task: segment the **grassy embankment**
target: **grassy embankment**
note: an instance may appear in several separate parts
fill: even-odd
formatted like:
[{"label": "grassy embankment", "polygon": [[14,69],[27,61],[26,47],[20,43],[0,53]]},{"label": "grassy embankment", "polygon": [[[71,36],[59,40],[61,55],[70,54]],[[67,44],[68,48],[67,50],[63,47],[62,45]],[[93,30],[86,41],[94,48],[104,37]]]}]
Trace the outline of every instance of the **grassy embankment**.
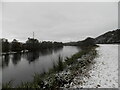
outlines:
[{"label": "grassy embankment", "polygon": [[[79,52],[75,54],[69,58],[67,57],[64,61],[59,55],[58,62],[56,65],[54,61],[53,63],[53,68],[48,71],[50,72],[44,72],[41,74],[35,74],[33,78],[34,78],[32,82],[22,82],[21,85],[17,86],[18,87],[13,87],[11,82],[7,83],[3,85],[3,88],[32,88],[49,89],[53,90],[55,89],[62,88],[66,87],[64,88],[69,88],[71,84],[72,82],[73,84],[73,80],[75,76],[80,75],[84,75],[86,69],[89,68],[89,65],[92,64],[94,59],[97,55],[96,47],[98,46],[92,46],[84,48],[83,47],[82,51]],[[78,83],[81,84],[82,84],[82,82]]]}]

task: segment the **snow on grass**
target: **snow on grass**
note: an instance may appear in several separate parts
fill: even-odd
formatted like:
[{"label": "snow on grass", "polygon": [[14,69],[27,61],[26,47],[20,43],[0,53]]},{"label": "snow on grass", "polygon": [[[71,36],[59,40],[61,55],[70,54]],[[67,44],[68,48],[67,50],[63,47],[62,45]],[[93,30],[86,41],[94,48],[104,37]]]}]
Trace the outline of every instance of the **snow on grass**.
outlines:
[{"label": "snow on grass", "polygon": [[[95,62],[97,62],[93,65],[92,66],[88,73],[89,73],[90,77],[91,78],[85,78],[84,81],[85,83],[82,85],[76,85],[72,87],[77,88],[77,87],[79,88],[83,87],[81,88],[118,88],[118,45],[99,45],[101,46],[97,48],[99,56],[96,59],[95,57]],[[78,80],[79,82],[79,79]]]}]

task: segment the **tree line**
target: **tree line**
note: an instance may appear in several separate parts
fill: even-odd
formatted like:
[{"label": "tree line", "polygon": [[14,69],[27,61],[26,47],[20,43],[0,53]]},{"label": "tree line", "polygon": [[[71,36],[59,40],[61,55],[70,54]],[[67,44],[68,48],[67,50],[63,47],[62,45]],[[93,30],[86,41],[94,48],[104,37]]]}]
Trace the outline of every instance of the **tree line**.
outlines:
[{"label": "tree line", "polygon": [[27,50],[30,51],[35,51],[47,49],[55,48],[59,47],[63,47],[63,43],[61,42],[56,42],[46,41],[42,41],[40,42],[39,40],[32,38],[28,38],[28,40],[24,43],[17,41],[19,40],[13,39],[12,43],[11,41],[10,43],[7,39],[3,38],[1,39],[2,45],[2,52],[19,52]]}]

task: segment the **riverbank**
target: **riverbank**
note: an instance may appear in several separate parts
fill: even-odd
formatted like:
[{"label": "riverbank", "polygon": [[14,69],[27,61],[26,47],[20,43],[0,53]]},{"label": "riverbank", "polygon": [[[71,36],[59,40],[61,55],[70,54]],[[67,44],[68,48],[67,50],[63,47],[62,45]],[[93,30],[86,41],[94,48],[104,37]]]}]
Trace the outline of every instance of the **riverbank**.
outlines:
[{"label": "riverbank", "polygon": [[[80,87],[85,88],[118,88],[118,45],[116,44],[117,45],[113,44],[99,44],[100,47],[97,48],[98,53],[99,53],[97,58],[94,59],[95,64],[91,65],[90,69],[87,73],[88,76],[89,74],[89,78],[85,78],[84,76],[84,82],[86,82],[82,85],[76,84],[70,87],[73,88],[82,88]],[[80,79],[79,75],[78,77],[74,77],[76,78],[75,81],[76,82],[80,82],[80,81],[79,77]]]},{"label": "riverbank", "polygon": [[56,66],[54,63],[53,67],[54,68],[48,71],[50,72],[45,73],[44,71],[43,74],[36,74],[35,73],[33,82],[24,82],[20,85],[16,87],[13,87],[10,82],[5,85],[3,85],[3,88],[13,88],[11,87],[16,88],[37,88],[46,89],[53,88],[51,89],[62,88],[69,88],[72,84],[75,76],[82,74],[81,75],[81,76],[86,74],[85,73],[85,72],[89,66],[89,65],[93,63],[93,61],[97,54],[97,51],[94,49],[97,47],[88,47],[90,48],[85,48],[81,51],[75,54],[72,57],[68,58],[67,58],[64,60],[63,61],[61,57],[59,57],[58,63]]}]

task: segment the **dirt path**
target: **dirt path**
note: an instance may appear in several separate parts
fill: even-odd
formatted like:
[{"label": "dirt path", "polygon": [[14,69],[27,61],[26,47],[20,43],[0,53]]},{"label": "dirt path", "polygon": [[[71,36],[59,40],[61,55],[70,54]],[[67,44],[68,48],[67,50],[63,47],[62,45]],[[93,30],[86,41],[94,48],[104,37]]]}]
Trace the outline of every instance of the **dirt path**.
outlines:
[{"label": "dirt path", "polygon": [[84,87],[82,88],[118,88],[118,45],[99,45],[101,46],[97,48],[99,56],[96,59],[95,57],[95,62],[97,62],[93,65],[92,66],[91,70],[88,72],[90,76],[91,77],[87,78],[84,79],[86,83],[85,82],[82,86],[80,85],[72,86],[75,88],[79,87],[78,88]]}]

